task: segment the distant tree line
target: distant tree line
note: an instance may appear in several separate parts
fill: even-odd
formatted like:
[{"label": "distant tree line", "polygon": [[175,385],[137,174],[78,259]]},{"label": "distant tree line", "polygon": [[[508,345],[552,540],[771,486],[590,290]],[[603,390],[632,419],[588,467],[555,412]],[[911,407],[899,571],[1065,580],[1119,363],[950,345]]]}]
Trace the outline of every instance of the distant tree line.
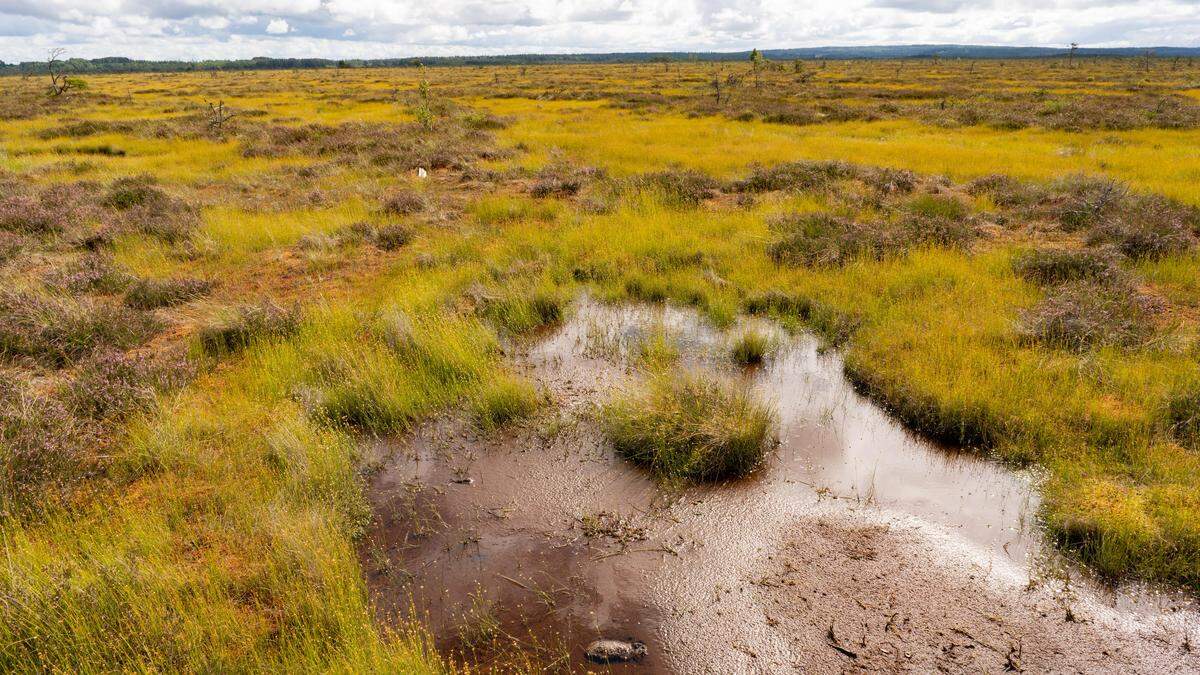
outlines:
[{"label": "distant tree line", "polygon": [[[58,62],[61,67],[75,75],[110,73],[270,70],[459,66],[550,65],[621,63],[662,63],[696,61],[711,62],[746,61],[751,58],[752,51],[735,52],[647,52],[576,54],[521,54],[507,55],[339,60],[335,59],[258,57],[232,60],[172,61],[139,60],[123,57],[109,57],[93,59],[69,58]],[[911,45],[907,46],[829,47],[754,51],[762,58],[777,61],[804,59],[945,59],[1030,58],[1144,57],[1148,52],[1145,48],[1090,49],[1074,47],[1062,48],[1000,47],[957,45]],[[41,75],[47,73],[48,61],[33,61],[11,64],[0,61],[0,75]],[[1200,57],[1200,48],[1159,47],[1148,50],[1156,56],[1165,58]]]}]

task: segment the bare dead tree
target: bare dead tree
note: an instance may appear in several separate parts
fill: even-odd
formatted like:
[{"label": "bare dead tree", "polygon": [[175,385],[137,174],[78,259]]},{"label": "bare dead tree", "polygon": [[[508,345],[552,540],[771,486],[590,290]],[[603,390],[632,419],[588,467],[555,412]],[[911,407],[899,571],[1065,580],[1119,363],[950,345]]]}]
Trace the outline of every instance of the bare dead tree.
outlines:
[{"label": "bare dead tree", "polygon": [[721,102],[722,92],[721,69],[719,66],[714,69],[711,84],[714,90],[715,99],[718,106]]},{"label": "bare dead tree", "polygon": [[1144,51],[1140,59],[1143,72],[1148,72],[1152,69],[1153,61],[1155,57],[1155,52],[1149,49]]},{"label": "bare dead tree", "polygon": [[225,123],[239,114],[226,108],[222,99],[215,106],[212,102],[207,102],[208,108],[208,125],[210,129],[214,131],[221,131]]},{"label": "bare dead tree", "polygon": [[1071,42],[1069,48],[1069,65],[1074,68],[1075,62],[1075,57],[1080,45],[1076,42]]},{"label": "bare dead tree", "polygon": [[62,57],[67,51],[63,48],[55,48],[48,51],[47,68],[50,78],[49,94],[53,97],[57,97],[67,93],[70,89],[78,87],[78,80],[69,76],[69,71],[62,62]]}]

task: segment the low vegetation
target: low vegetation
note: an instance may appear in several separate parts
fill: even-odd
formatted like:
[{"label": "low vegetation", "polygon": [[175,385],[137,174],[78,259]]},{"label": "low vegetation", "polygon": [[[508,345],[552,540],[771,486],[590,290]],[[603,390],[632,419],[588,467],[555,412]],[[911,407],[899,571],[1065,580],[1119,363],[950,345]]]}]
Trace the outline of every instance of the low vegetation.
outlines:
[{"label": "low vegetation", "polygon": [[772,338],[764,332],[750,328],[738,335],[733,341],[730,351],[731,357],[735,363],[746,366],[762,364],[775,347]]},{"label": "low vegetation", "polygon": [[[1185,97],[1190,75],[1155,60],[1153,73],[1098,58],[1069,69],[1044,61],[802,63],[797,70],[766,70],[761,88],[723,80],[718,98],[709,65],[635,66],[444,69],[428,82],[417,69],[101,76],[53,101],[18,78],[0,79],[0,282],[0,526],[6,539],[0,586],[0,668],[6,671],[440,671],[445,667],[417,625],[376,623],[354,546],[370,515],[361,484],[358,437],[402,432],[439,411],[465,411],[481,429],[500,429],[546,404],[504,361],[524,341],[562,320],[580,291],[609,302],[670,302],[694,307],[718,329],[736,325],[739,312],[768,315],[843,349],[848,376],[919,432],[1045,471],[1041,517],[1055,541],[1102,573],[1200,587],[1200,463],[1196,458],[1200,283],[1195,101]],[[770,450],[771,410],[737,386],[680,372],[678,346],[665,331],[634,346],[646,387],[614,399],[601,418],[618,450],[662,478],[721,480],[753,472]],[[740,364],[768,359],[772,345],[748,331],[729,348]],[[216,129],[207,122],[204,100],[222,100],[239,113]]]},{"label": "low vegetation", "polygon": [[484,430],[490,431],[531,415],[538,407],[541,401],[537,391],[529,382],[509,376],[491,380],[474,397],[471,404],[471,414],[477,426]]},{"label": "low vegetation", "polygon": [[746,475],[761,465],[773,438],[774,417],[771,410],[753,399],[749,392],[730,383],[697,375],[676,372],[657,376],[648,383],[646,391],[617,398],[603,410],[603,420],[607,434],[618,452],[663,478],[682,478],[707,481],[734,478]]}]

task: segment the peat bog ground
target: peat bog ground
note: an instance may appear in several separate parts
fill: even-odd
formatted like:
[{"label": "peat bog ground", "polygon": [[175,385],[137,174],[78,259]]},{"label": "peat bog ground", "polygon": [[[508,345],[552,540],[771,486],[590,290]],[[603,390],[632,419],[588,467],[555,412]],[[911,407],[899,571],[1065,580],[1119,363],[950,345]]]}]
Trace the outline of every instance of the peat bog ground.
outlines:
[{"label": "peat bog ground", "polygon": [[[34,78],[0,78],[0,671],[390,671],[643,669],[647,671],[928,670],[1195,671],[1200,526],[1200,65],[1187,59],[772,63],[750,78],[744,65],[684,63],[101,75],[58,97]],[[647,653],[634,665],[589,663],[583,652],[597,637],[643,642]]]},{"label": "peat bog ground", "polygon": [[[361,545],[361,559],[382,620],[421,618],[443,650],[484,668],[598,669],[583,657],[589,642],[604,637],[643,641],[649,652],[635,667],[672,672],[772,672],[807,668],[872,670],[1121,668],[1131,672],[1187,671],[1197,666],[1184,645],[1196,641],[1197,608],[1189,596],[1131,584],[1114,588],[1052,549],[1037,523],[1036,478],[983,457],[932,444],[912,434],[857,392],[844,377],[840,360],[807,334],[793,335],[761,319],[718,332],[689,310],[647,306],[607,306],[584,298],[563,325],[533,339],[518,360],[554,405],[506,428],[482,431],[454,415],[427,423],[401,441],[374,442],[368,454],[381,462],[368,491],[378,518]],[[739,381],[778,412],[778,438],[761,466],[746,477],[700,485],[659,483],[618,455],[604,436],[603,408],[613,392],[643,386],[661,364],[647,363],[646,353],[665,340],[681,369]],[[741,366],[729,354],[747,332],[770,336],[776,347],[761,366]]]}]

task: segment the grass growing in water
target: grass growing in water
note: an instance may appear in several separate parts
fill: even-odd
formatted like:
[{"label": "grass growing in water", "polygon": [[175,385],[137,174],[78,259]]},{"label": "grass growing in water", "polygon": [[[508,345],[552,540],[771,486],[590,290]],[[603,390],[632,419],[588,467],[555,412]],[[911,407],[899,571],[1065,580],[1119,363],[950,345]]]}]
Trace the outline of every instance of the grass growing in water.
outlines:
[{"label": "grass growing in water", "polygon": [[717,480],[747,475],[761,464],[770,444],[775,414],[767,407],[753,399],[747,390],[727,382],[693,374],[675,372],[657,376],[650,381],[646,391],[617,398],[603,409],[603,418],[607,434],[618,452],[663,478],[684,478],[698,480]]},{"label": "grass growing in water", "polygon": [[751,329],[744,332],[735,338],[730,350],[731,357],[735,363],[742,365],[754,365],[762,363],[773,350],[775,346],[770,336],[760,331]]},{"label": "grass growing in water", "polygon": [[473,398],[471,404],[471,411],[474,422],[479,428],[490,431],[531,415],[538,407],[541,401],[536,388],[528,382],[510,375],[507,375],[494,379],[483,387]]}]

